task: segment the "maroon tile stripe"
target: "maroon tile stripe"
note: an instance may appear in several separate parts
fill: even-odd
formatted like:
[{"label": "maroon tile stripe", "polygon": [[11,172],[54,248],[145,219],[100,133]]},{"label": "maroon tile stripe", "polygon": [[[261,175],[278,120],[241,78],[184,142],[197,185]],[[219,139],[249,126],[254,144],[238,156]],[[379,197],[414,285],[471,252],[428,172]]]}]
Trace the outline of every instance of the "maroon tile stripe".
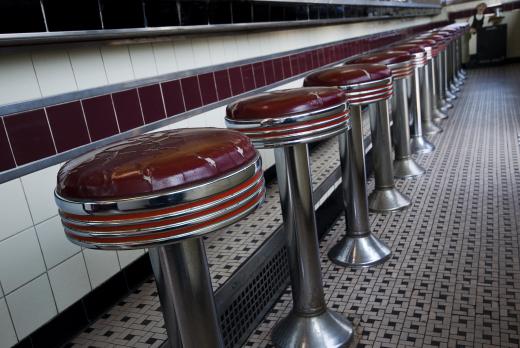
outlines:
[{"label": "maroon tile stripe", "polygon": [[[350,39],[301,52],[249,64],[241,65],[217,71],[190,76],[181,79],[152,84],[99,96],[5,116],[1,117],[0,128],[0,171],[4,171],[97,141],[130,130],[247,92],[329,64],[343,60],[351,56],[386,45],[422,31],[447,24],[446,22],[437,22],[405,29],[380,33],[367,37]],[[510,4],[503,5],[505,10],[514,5]]]}]

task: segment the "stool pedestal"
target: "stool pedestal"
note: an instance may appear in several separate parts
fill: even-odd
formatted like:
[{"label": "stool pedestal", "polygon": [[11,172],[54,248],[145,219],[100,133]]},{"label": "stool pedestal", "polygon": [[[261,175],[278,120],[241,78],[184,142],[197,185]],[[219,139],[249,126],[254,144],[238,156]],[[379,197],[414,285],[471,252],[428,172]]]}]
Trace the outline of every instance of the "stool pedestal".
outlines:
[{"label": "stool pedestal", "polygon": [[407,207],[411,204],[410,200],[395,188],[394,179],[392,157],[392,148],[390,130],[389,113],[388,100],[386,99],[372,103],[368,106],[370,113],[371,136],[373,148],[373,158],[374,168],[375,188],[368,197],[368,205],[370,210],[380,212],[399,210]]},{"label": "stool pedestal", "polygon": [[442,112],[446,112],[450,109],[453,108],[453,104],[449,103],[447,99],[446,100],[444,85],[445,87],[445,81],[442,52],[434,58],[434,62],[436,65],[436,71],[438,84],[437,85],[438,105]]},{"label": "stool pedestal", "polygon": [[395,152],[395,159],[393,164],[394,168],[394,177],[399,178],[406,178],[418,176],[424,174],[425,170],[411,157],[412,153],[410,142],[411,139],[409,123],[410,124],[408,104],[407,79],[400,79],[394,80],[394,93],[392,106],[394,108],[392,113],[393,117],[393,126],[395,136],[393,136]]},{"label": "stool pedestal", "polygon": [[339,137],[340,160],[342,173],[343,198],[346,217],[346,232],[344,237],[329,251],[328,256],[334,263],[355,268],[360,267],[370,267],[385,262],[391,255],[390,249],[375,236],[371,232],[367,199],[366,185],[365,154],[362,127],[362,111],[360,105],[351,105],[351,131],[343,133]]},{"label": "stool pedestal", "polygon": [[296,144],[289,146],[275,149],[275,159],[285,232],[288,240],[288,250],[293,302],[293,308],[289,316],[283,319],[273,330],[272,339],[277,347],[339,347],[346,346],[352,339],[353,330],[350,322],[339,314],[327,309],[324,297],[315,217],[311,191],[312,187],[307,144]]},{"label": "stool pedestal", "polygon": [[219,322],[215,308],[213,293],[204,246],[201,238],[193,238],[174,244],[150,248],[149,253],[155,277],[166,326],[171,347],[225,347],[220,331]]},{"label": "stool pedestal", "polygon": [[442,64],[443,78],[443,90],[445,99],[449,102],[453,101],[458,97],[449,90],[448,59],[448,49],[449,45],[447,45],[446,49],[443,50],[440,55],[441,55]]},{"label": "stool pedestal", "polygon": [[414,117],[413,121],[413,125],[411,137],[411,147],[412,153],[427,153],[432,152],[436,147],[431,143],[423,136],[422,127],[422,117],[421,110],[423,109],[421,105],[422,103],[421,96],[420,75],[424,73],[424,67],[420,68],[416,67],[414,73],[411,78],[412,78],[412,89],[413,89],[411,97],[412,108],[413,110],[412,114]]},{"label": "stool pedestal", "polygon": [[438,91],[439,85],[437,70],[435,58],[428,61],[428,65],[427,67],[431,82],[431,91],[430,95],[431,105],[431,109],[432,117],[434,121],[442,120],[448,118],[447,114],[440,110],[439,105]]},{"label": "stool pedestal", "polygon": [[423,134],[429,135],[436,134],[442,132],[442,130],[439,126],[434,123],[432,116],[431,87],[431,71],[426,65],[425,69],[421,69],[419,78],[421,82],[422,86],[421,91],[421,114],[422,130]]}]

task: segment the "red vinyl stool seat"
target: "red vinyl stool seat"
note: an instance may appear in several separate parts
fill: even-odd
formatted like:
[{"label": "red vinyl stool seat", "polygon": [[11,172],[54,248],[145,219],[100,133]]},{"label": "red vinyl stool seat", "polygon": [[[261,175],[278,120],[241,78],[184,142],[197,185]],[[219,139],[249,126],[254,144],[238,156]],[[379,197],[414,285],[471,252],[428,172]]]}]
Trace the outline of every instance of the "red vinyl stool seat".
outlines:
[{"label": "red vinyl stool seat", "polygon": [[[179,331],[183,347],[222,347],[223,343],[216,314],[206,258],[201,236],[238,221],[255,209],[263,200],[265,193],[260,157],[248,138],[238,132],[223,129],[197,128],[157,132],[133,137],[85,154],[65,164],[59,171],[55,196],[66,235],[73,242],[87,248],[104,249],[132,249],[149,247],[168,333],[172,342],[177,340]],[[205,335],[194,334],[198,330]]]},{"label": "red vinyl stool seat", "polygon": [[285,232],[287,236],[287,246],[293,298],[293,308],[289,316],[281,320],[273,330],[272,339],[276,347],[319,347],[328,348],[345,346],[351,341],[353,333],[351,323],[345,318],[327,308],[324,295],[315,218],[307,143],[331,137],[345,132],[349,126],[349,112],[345,93],[336,88],[322,87],[285,90],[264,93],[237,101],[227,107],[226,123],[228,127],[238,130],[252,139],[254,145],[259,148],[274,148],[277,174]]}]

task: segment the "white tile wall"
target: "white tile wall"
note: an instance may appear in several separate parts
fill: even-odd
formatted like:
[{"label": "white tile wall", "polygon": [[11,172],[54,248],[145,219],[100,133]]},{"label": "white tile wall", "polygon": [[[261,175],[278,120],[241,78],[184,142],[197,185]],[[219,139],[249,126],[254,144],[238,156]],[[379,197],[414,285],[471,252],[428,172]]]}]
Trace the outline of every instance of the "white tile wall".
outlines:
[{"label": "white tile wall", "polygon": [[59,216],[56,216],[35,226],[47,269],[53,268],[54,266],[68,258],[80,252],[81,248],[67,239],[64,232]]},{"label": "white tile wall", "polygon": [[83,47],[81,48],[75,48],[69,51],[69,54],[75,78],[79,89],[86,89],[106,85],[108,81],[99,47]]},{"label": "white tile wall", "polygon": [[[106,251],[84,250],[67,241],[61,228],[52,194],[58,165],[0,185],[0,222],[0,281],[10,313],[10,317],[0,296],[0,347],[13,341],[12,322],[20,340],[36,329],[57,313],[56,302],[60,311],[103,282],[144,253],[143,251]],[[107,84],[111,84],[213,64],[219,64],[343,39],[385,30],[426,23],[428,19],[418,19],[354,24],[250,34],[224,35],[193,39],[181,39],[151,44],[132,44],[116,46],[102,45],[97,48],[64,49],[60,48],[39,49],[28,53],[0,55],[0,105]],[[224,127],[225,106],[187,120],[165,126],[161,129],[171,129],[200,126]],[[262,150],[264,169],[274,164],[273,150]],[[300,87],[303,81],[299,80],[278,88]]]},{"label": "white tile wall", "polygon": [[91,289],[86,267],[83,255],[80,253],[60,264],[48,272],[50,281],[57,307],[60,312],[64,310],[87,294]]},{"label": "white tile wall", "polygon": [[56,50],[37,51],[32,54],[32,58],[39,84],[41,92],[43,96],[48,96],[77,90],[77,85],[74,76],[69,56],[67,51],[63,49],[54,49]]},{"label": "white tile wall", "polygon": [[58,164],[36,172],[27,175],[21,178],[34,223],[36,224],[57,214],[58,210],[54,200],[54,192],[56,185],[56,176],[62,164]]},{"label": "white tile wall", "polygon": [[[3,53],[0,57],[0,105],[12,103],[20,101],[35,99],[41,97],[41,94],[31,58],[30,53]],[[13,81],[17,81],[17,83],[13,83]]]},{"label": "white tile wall", "polygon": [[129,48],[134,74],[136,79],[143,78],[158,75],[155,59],[153,52],[152,45],[150,44],[140,44],[138,45],[131,45]]},{"label": "white tile wall", "polygon": [[113,275],[117,273],[120,269],[116,251],[95,250],[85,249],[83,252],[85,258],[87,269],[92,287],[93,289],[97,287],[107,280]]},{"label": "white tile wall", "polygon": [[101,52],[108,80],[110,84],[133,80],[135,78],[129,51],[128,46],[105,46],[101,48]]},{"label": "white tile wall", "polygon": [[138,249],[136,250],[131,250],[117,251],[117,253],[119,261],[121,268],[123,268],[127,266],[136,260],[140,257],[145,253],[144,250]]},{"label": "white tile wall", "polygon": [[0,347],[10,347],[17,343],[17,339],[13,324],[10,317],[5,299],[0,299]]},{"label": "white tile wall", "polygon": [[154,43],[153,47],[157,68],[159,74],[165,74],[177,71],[178,67],[175,55],[173,44],[170,42],[162,42],[160,43]]},{"label": "white tile wall", "polygon": [[16,291],[6,296],[7,305],[11,314],[17,335],[20,340],[24,338],[39,327],[45,323],[57,314],[56,306],[53,297],[47,274],[44,274]]},{"label": "white tile wall", "polygon": [[183,39],[179,40],[173,42],[175,55],[179,71],[191,69],[195,67],[195,63],[192,45],[192,39]]},{"label": "white tile wall", "polygon": [[21,182],[19,179],[15,179],[0,185],[0,208],[0,220],[2,225],[0,229],[0,241],[9,237],[31,226],[32,224],[29,208],[26,201]]},{"label": "white tile wall", "polygon": [[35,278],[45,272],[45,267],[42,254],[40,248],[36,235],[36,231],[32,227],[7,239],[0,243],[0,281],[5,292],[9,293],[29,281]]}]

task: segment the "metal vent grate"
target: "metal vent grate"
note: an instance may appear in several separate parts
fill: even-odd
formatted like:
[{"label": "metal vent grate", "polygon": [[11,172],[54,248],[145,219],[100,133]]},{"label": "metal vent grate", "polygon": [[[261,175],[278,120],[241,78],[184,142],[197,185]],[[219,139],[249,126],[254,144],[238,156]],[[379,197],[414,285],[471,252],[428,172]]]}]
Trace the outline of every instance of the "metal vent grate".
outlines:
[{"label": "metal vent grate", "polygon": [[287,253],[285,245],[271,258],[251,276],[250,282],[240,291],[231,303],[223,311],[220,317],[224,341],[226,347],[237,347],[244,339],[244,335],[250,333],[253,327],[257,325],[259,320],[265,315],[265,311],[270,309],[271,305],[269,303],[277,299],[280,293],[286,286],[289,276]]}]

